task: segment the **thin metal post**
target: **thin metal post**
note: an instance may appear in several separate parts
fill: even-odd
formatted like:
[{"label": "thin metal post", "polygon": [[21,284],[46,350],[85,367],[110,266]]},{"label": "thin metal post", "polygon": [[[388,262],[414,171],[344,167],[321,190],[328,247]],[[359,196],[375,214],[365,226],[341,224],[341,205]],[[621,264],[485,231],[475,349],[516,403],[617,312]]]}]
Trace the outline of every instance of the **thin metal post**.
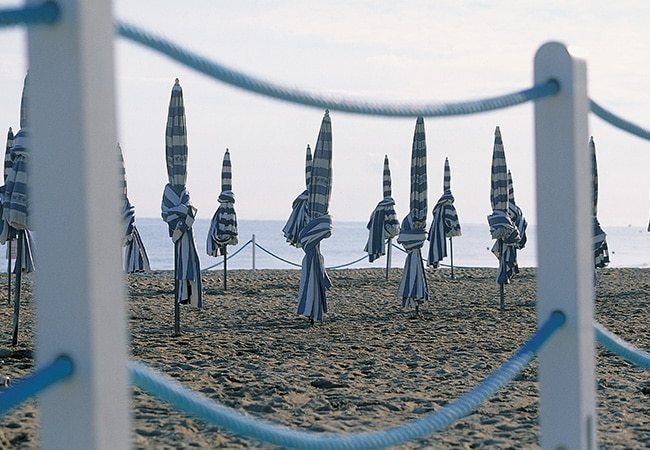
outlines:
[{"label": "thin metal post", "polygon": [[7,285],[7,304],[11,304],[11,265],[12,257],[11,259],[12,245],[12,239],[8,239],[7,242],[7,274],[8,278]]},{"label": "thin metal post", "polygon": [[[38,231],[38,269],[35,273],[35,293],[37,336],[36,364],[47,364],[61,354],[69,355],[75,368],[73,375],[39,394],[40,446],[44,449],[121,449],[130,447],[129,402],[130,391],[128,382],[124,282],[121,264],[121,210],[116,130],[113,49],[113,12],[110,0],[56,0],[61,12],[56,24],[28,26],[29,84],[28,98],[30,139],[30,216],[34,229]],[[74,214],[61,214],[61,200],[74,207]],[[27,0],[32,5],[41,0]]]},{"label": "thin metal post", "polygon": [[179,295],[178,293],[180,285],[177,274],[178,268],[178,255],[180,240],[174,242],[174,289],[173,293],[174,311],[174,336],[180,336],[180,308]]},{"label": "thin metal post", "polygon": [[255,234],[252,234],[252,270],[255,271],[256,269],[256,239]]},{"label": "thin metal post", "polygon": [[587,75],[585,58],[576,51],[555,41],[542,46],[535,56],[535,84],[555,79],[560,85],[559,94],[535,101],[535,125],[538,258],[537,288],[538,298],[538,323],[545,321],[554,310],[561,310],[566,316],[565,325],[553,335],[540,352],[540,408],[541,448],[546,449],[595,449],[597,445],[595,397],[596,392],[594,352],[593,307],[593,280],[591,162],[588,147],[588,114]]},{"label": "thin metal post", "polygon": [[391,267],[392,244],[392,240],[390,237],[387,242],[387,250],[386,257],[387,255],[386,266],[386,280],[390,279],[389,278],[389,271]]},{"label": "thin metal post", "polygon": [[19,321],[20,311],[20,297],[22,277],[22,264],[23,243],[25,231],[23,230],[18,230],[17,236],[17,252],[15,266],[16,275],[15,280],[16,285],[14,295],[14,306],[13,323],[12,346],[16,347],[18,340]]},{"label": "thin metal post", "polygon": [[451,279],[453,280],[455,279],[454,274],[454,268],[453,253],[453,249],[452,238],[450,235],[449,239],[450,255]]},{"label": "thin metal post", "polygon": [[223,288],[225,292],[227,289],[227,245],[224,245],[223,248]]}]

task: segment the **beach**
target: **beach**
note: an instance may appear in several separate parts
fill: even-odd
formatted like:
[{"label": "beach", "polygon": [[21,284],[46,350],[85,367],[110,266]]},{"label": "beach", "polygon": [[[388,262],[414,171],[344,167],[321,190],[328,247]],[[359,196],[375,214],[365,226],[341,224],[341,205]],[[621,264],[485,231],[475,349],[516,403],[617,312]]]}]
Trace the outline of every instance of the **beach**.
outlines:
[{"label": "beach", "polygon": [[[328,292],[329,313],[311,328],[306,317],[295,315],[300,272],[296,270],[233,270],[228,272],[228,289],[224,292],[222,271],[210,271],[203,274],[204,308],[181,305],[181,336],[173,336],[173,280],[171,271],[127,276],[127,302],[130,358],[145,363],[209,398],[247,414],[296,429],[348,433],[383,429],[413,420],[440,409],[468,391],[508,360],[537,328],[535,268],[525,268],[505,288],[505,311],[499,310],[499,287],[495,281],[496,269],[455,269],[453,281],[448,268],[426,270],[431,299],[422,306],[418,317],[403,307],[396,293],[402,269],[392,269],[386,281],[384,268],[329,270],[334,287]],[[539,448],[537,360],[471,414],[439,432],[399,448]],[[650,373],[596,346],[596,368],[598,439],[603,448],[640,448],[650,446]],[[133,448],[275,448],[266,444],[236,436],[182,413],[133,387],[131,432]],[[620,268],[600,270],[596,290],[595,318],[609,330],[641,350],[650,351],[650,326],[646,317],[650,306],[650,269]],[[6,305],[6,292],[0,298],[0,374],[16,379],[34,371],[33,277],[27,276],[23,286],[19,343],[15,348],[10,347],[13,305]],[[0,448],[30,449],[39,447],[38,399],[31,399],[0,419]]]}]

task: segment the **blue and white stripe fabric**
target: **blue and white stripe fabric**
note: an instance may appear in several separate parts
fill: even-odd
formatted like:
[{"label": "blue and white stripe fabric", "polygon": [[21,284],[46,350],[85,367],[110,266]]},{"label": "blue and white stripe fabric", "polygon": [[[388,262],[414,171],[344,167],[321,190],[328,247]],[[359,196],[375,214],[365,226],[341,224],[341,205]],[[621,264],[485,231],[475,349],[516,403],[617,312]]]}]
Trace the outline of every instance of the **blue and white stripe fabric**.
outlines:
[{"label": "blue and white stripe fabric", "polygon": [[12,166],[11,151],[14,145],[14,139],[15,139],[12,127],[9,128],[7,135],[5,156],[4,163],[4,173],[3,177],[5,184],[8,175],[11,170]]},{"label": "blue and white stripe fabric", "polygon": [[492,239],[497,240],[491,250],[499,260],[499,266],[496,279],[497,284],[508,284],[516,269],[516,247],[521,239],[518,230],[509,213],[509,199],[508,172],[502,139],[499,127],[496,126],[491,171],[491,185],[490,198],[493,211],[488,218],[488,222]]},{"label": "blue and white stripe fabric", "polygon": [[28,114],[27,97],[28,87],[27,89],[28,83],[28,73],[26,73],[24,80],[23,88],[21,96],[20,111],[20,120],[19,124],[21,129],[28,127]]},{"label": "blue and white stripe fabric", "polygon": [[424,271],[421,250],[427,237],[426,227],[427,207],[427,176],[426,167],[427,163],[425,130],[423,117],[417,117],[412,148],[410,180],[410,211],[402,223],[400,232],[397,240],[408,253],[406,258],[398,293],[402,298],[402,306],[418,308],[423,302],[429,300],[428,286]]},{"label": "blue and white stripe fabric", "polygon": [[168,109],[168,116],[166,130],[166,163],[169,183],[177,186],[186,185],[187,177],[187,160],[188,152],[187,141],[186,120],[182,89],[177,78],[173,87]]},{"label": "blue and white stripe fabric", "polygon": [[135,223],[135,209],[128,200],[127,190],[126,171],[121,147],[118,142],[118,153],[121,166],[120,170],[122,178],[123,211],[122,218],[124,233],[123,246],[125,247],[124,252],[124,269],[127,273],[142,272],[146,272],[150,271],[150,263],[143,243]]},{"label": "blue and white stripe fabric", "polygon": [[384,197],[377,205],[373,212],[367,225],[369,232],[368,240],[364,249],[368,254],[369,262],[372,262],[385,254],[386,250],[385,241],[398,235],[400,228],[398,219],[394,208],[395,202],[392,196],[392,191],[391,176],[388,156],[385,154],[383,174],[383,189]]},{"label": "blue and white stripe fabric", "polygon": [[7,228],[6,233],[3,229],[3,238],[8,239],[18,238],[22,240],[22,249],[20,270],[31,273],[34,269],[31,239],[29,213],[28,190],[28,129],[23,127],[15,136],[13,146],[11,150],[11,169],[7,172],[2,200],[2,214],[3,228]]},{"label": "blue and white stripe fabric", "polygon": [[434,207],[432,212],[433,216],[428,238],[429,240],[428,265],[435,268],[439,267],[440,261],[447,256],[447,251],[446,238],[456,237],[461,235],[461,229],[454,203],[454,198],[451,192],[451,173],[448,158],[445,158],[443,185],[443,194]]},{"label": "blue and white stripe fabric", "polygon": [[222,166],[222,191],[217,199],[220,204],[212,218],[207,238],[206,249],[208,255],[216,257],[220,255],[227,255],[227,245],[236,245],[238,242],[238,227],[236,213],[234,208],[235,198],[232,189],[232,168],[229,150],[226,149]]},{"label": "blue and white stripe fabric", "polygon": [[320,242],[332,235],[332,220],[328,212],[332,179],[332,142],[331,119],[327,110],[321,124],[315,148],[308,191],[307,206],[308,222],[299,234],[300,243],[305,255],[303,259],[298,299],[297,313],[309,317],[311,321],[316,320],[322,320],[323,316],[328,310],[326,291],[331,287],[331,282],[326,272],[323,258],[320,252]]},{"label": "blue and white stripe fabric", "polygon": [[299,248],[301,247],[299,236],[301,230],[304,228],[308,221],[307,209],[308,189],[310,184],[312,165],[312,156],[310,147],[308,144],[306,149],[305,172],[306,183],[307,189],[300,194],[292,203],[292,211],[282,231],[287,242],[292,246]]},{"label": "blue and white stripe fabric", "polygon": [[598,191],[598,175],[596,153],[595,144],[592,136],[590,138],[589,145],[592,157],[592,174],[593,196],[593,238],[594,264],[595,268],[602,268],[607,266],[610,262],[607,242],[606,239],[606,233],[602,230],[597,217]]},{"label": "blue and white stripe fabric", "polygon": [[0,243],[4,244],[7,241],[15,238],[15,231],[3,220],[1,220],[3,213],[3,203],[5,187],[5,183],[13,165],[11,157],[11,151],[14,145],[14,134],[12,129],[10,126],[7,135],[6,147],[4,165],[4,169],[3,184],[0,188]]},{"label": "blue and white stripe fabric", "polygon": [[164,191],[161,207],[163,220],[167,223],[170,236],[175,245],[175,278],[177,287],[176,294],[176,301],[183,304],[188,303],[196,307],[202,307],[202,288],[199,258],[194,238],[192,226],[194,222],[197,210],[191,203],[189,193],[184,186],[166,184]]}]

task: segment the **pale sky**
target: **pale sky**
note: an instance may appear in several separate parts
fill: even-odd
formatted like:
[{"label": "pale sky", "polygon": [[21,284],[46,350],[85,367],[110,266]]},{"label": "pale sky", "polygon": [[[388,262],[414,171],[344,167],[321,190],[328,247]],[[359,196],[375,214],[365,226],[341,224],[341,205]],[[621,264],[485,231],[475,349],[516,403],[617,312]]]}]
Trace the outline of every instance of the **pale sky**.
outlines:
[{"label": "pale sky", "polygon": [[[646,128],[650,127],[650,51],[650,3],[643,1],[457,1],[338,1],[321,2],[289,1],[213,1],[173,2],[166,0],[114,1],[115,17],[137,25],[222,64],[274,82],[322,93],[376,101],[461,101],[506,94],[532,86],[534,53],[544,42],[557,41],[586,50],[590,98],[615,113]],[[129,197],[139,217],[158,217],[166,178],[164,138],[167,108],[174,79],[179,78],[184,91],[189,144],[188,189],[200,219],[210,219],[218,205],[221,163],[225,148],[230,148],[237,215],[241,219],[287,219],[293,199],[304,189],[304,154],[307,143],[314,147],[324,110],[263,97],[221,83],[117,36],[115,50],[118,134],[126,162]],[[485,223],[489,213],[490,161],[495,127],[500,125],[509,169],[513,175],[516,199],[530,223],[535,223],[533,105],[529,103],[495,112],[449,118],[425,118],[428,152],[429,198],[430,210],[441,194],[444,157],[449,157],[452,173],[452,190],[461,223]],[[331,111],[333,142],[333,191],[330,211],[336,221],[366,221],[382,194],[383,155],[390,157],[396,210],[401,220],[408,211],[409,163],[415,119],[370,117]],[[601,224],[647,226],[650,203],[650,143],[615,128],[590,113],[589,126],[596,143],[600,179],[599,217]],[[18,129],[20,97],[26,66],[25,31],[16,27],[1,30],[0,65],[0,127]],[[1,2],[5,7],[19,2]]]}]

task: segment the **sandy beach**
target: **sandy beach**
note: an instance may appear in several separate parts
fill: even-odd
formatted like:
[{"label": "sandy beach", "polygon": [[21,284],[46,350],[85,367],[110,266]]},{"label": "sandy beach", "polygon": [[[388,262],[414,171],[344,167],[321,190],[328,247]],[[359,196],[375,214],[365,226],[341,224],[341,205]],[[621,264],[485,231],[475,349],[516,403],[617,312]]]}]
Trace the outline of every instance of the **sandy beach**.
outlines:
[{"label": "sandy beach", "polygon": [[[130,356],[148,364],[215,401],[269,421],[304,430],[348,433],[381,429],[404,423],[440,409],[466,392],[504,363],[536,329],[535,269],[524,269],[506,288],[506,309],[499,311],[499,290],[494,278],[496,269],[456,269],[453,281],[447,268],[426,271],[432,300],[424,305],[418,318],[402,308],[396,293],[402,270],[392,269],[387,282],[383,268],[334,270],[329,272],[334,286],[329,292],[330,311],[322,321],[309,328],[307,318],[295,314],[299,275],[298,270],[229,271],[227,292],[222,289],[222,272],[204,273],[204,309],[181,306],[181,336],[173,337],[173,281],[170,272],[127,276]],[[537,448],[539,440],[537,364],[535,360],[519,376],[474,412],[449,428],[400,448]],[[650,446],[650,373],[596,347],[598,427],[598,442],[605,448],[642,448]],[[169,405],[133,388],[131,436],[134,448],[274,448],[255,441],[232,435],[172,409]],[[595,314],[598,321],[627,342],[650,352],[650,326],[646,315],[650,307],[650,269],[605,269],[598,274]],[[16,379],[33,371],[34,330],[33,325],[32,278],[28,276],[23,286],[19,345],[10,347],[13,305],[7,305],[5,289],[0,298],[0,374]],[[0,418],[0,448],[30,449],[39,447],[38,405],[34,398]]]}]

